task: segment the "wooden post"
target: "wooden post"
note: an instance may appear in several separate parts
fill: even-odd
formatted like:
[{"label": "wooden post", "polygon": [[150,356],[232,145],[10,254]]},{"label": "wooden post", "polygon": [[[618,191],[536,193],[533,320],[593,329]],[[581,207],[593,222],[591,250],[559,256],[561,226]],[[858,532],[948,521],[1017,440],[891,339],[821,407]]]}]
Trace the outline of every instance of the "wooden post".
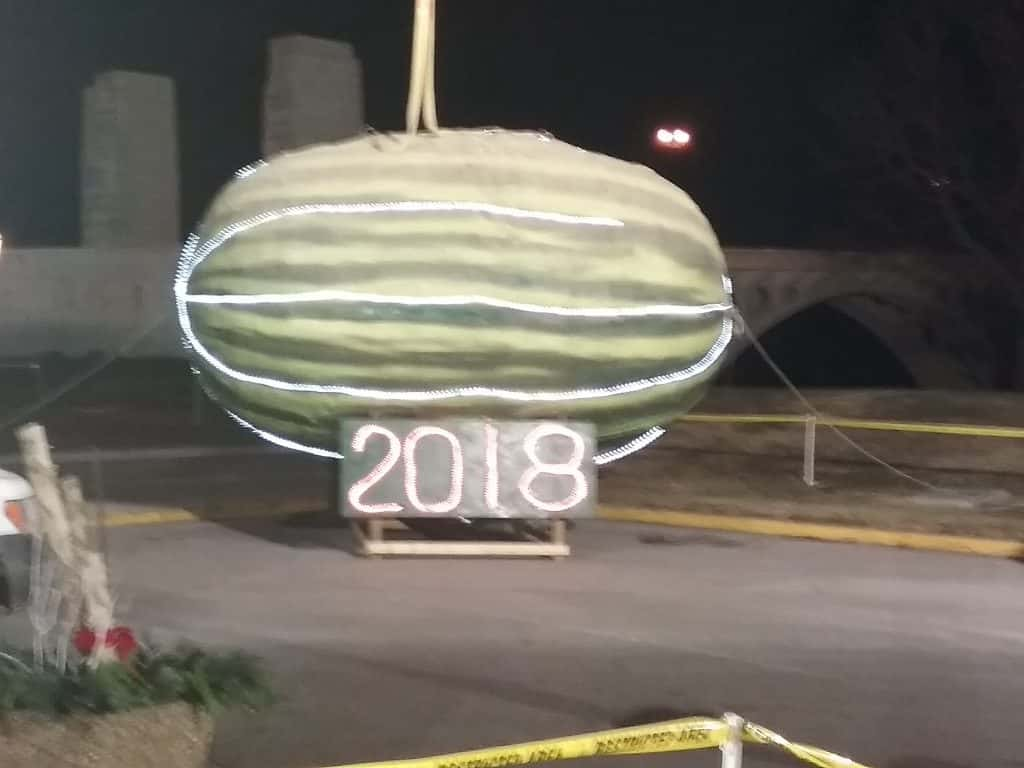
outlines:
[{"label": "wooden post", "polygon": [[[113,600],[110,593],[107,569],[102,554],[92,545],[96,536],[90,536],[89,523],[86,513],[81,484],[77,477],[71,476],[62,479],[61,484],[69,519],[73,550],[75,554],[75,574],[80,582],[83,610],[83,623],[95,632],[98,638],[105,638],[113,623]],[[106,649],[104,642],[96,642],[91,662],[98,663]]]},{"label": "wooden post", "polygon": [[564,519],[556,519],[551,522],[551,543],[564,546],[566,543],[566,523]]},{"label": "wooden post", "polygon": [[41,531],[56,554],[66,565],[72,563],[71,535],[63,498],[58,480],[58,470],[54,464],[44,428],[37,424],[28,424],[18,429],[16,433],[27,477],[33,488],[40,510]]},{"label": "wooden post", "polygon": [[[29,424],[17,429],[16,434],[27,476],[36,497],[35,534],[40,539],[40,546],[34,548],[34,557],[44,558],[47,550],[58,560],[53,565],[53,580],[33,579],[32,590],[53,592],[56,599],[51,609],[50,594],[29,596],[33,609],[32,623],[36,636],[34,643],[38,663],[50,658],[60,671],[65,669],[70,635],[78,618],[79,594],[72,575],[74,563],[70,529],[56,470],[44,428],[37,424]],[[50,630],[59,624],[59,636],[47,643]],[[42,573],[42,562],[33,562],[33,573]]]},{"label": "wooden post", "polygon": [[[102,556],[91,545],[81,485],[77,478],[71,477],[59,480],[57,468],[54,464],[44,428],[37,424],[30,424],[17,429],[17,436],[28,478],[35,493],[39,515],[38,530],[61,564],[62,577],[58,586],[62,599],[62,629],[55,652],[57,664],[62,669],[66,666],[67,648],[71,634],[81,618],[100,637],[105,637],[113,622],[113,601],[110,594],[106,566]],[[96,642],[97,651],[105,651],[105,642]]]}]

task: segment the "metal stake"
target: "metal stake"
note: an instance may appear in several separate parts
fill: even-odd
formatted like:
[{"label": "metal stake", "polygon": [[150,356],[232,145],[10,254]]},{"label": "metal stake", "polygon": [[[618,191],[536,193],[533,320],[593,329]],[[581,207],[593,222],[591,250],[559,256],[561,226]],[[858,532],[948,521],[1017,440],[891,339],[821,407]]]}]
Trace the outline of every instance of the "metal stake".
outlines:
[{"label": "metal stake", "polygon": [[743,718],[733,713],[725,713],[724,719],[728,726],[728,733],[726,742],[720,747],[722,754],[722,768],[741,768],[743,752],[743,737],[745,722]]},{"label": "metal stake", "polygon": [[816,416],[808,416],[805,421],[804,446],[803,471],[803,479],[806,485],[812,487],[816,485],[815,476],[815,453],[816,431]]}]

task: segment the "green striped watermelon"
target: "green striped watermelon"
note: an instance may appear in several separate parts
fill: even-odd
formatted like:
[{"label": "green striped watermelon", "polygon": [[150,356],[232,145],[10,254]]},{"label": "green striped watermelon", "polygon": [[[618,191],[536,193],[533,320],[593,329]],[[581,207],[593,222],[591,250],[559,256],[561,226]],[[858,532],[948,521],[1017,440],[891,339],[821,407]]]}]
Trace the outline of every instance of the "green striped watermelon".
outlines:
[{"label": "green striped watermelon", "polygon": [[245,170],[221,192],[183,253],[175,288],[183,335],[204,386],[234,417],[280,443],[328,454],[336,447],[336,424],[342,417],[425,417],[564,418],[594,422],[604,440],[635,435],[685,412],[698,399],[720,363],[731,333],[730,294],[723,256],[712,228],[689,196],[647,168],[586,151],[535,133],[460,130],[413,136],[373,135],[289,153]]}]

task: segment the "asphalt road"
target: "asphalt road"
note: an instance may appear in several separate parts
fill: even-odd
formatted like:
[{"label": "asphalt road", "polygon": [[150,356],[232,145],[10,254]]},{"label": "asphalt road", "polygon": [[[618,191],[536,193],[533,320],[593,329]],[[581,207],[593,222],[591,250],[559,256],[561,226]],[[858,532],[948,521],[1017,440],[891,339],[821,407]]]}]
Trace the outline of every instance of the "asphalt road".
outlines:
[{"label": "asphalt road", "polygon": [[[897,768],[1020,768],[1024,758],[1024,564],[1007,561],[597,523],[583,524],[570,536],[575,552],[570,561],[365,561],[347,554],[345,531],[325,522],[262,523],[229,528],[208,523],[111,531],[111,562],[122,615],[164,644],[181,639],[245,647],[266,657],[285,699],[271,713],[223,720],[214,752],[217,767],[284,768],[405,757],[612,727],[645,707],[668,707],[682,714],[737,712],[795,739],[847,754],[870,765]],[[720,761],[716,752],[605,760],[602,765],[712,766]],[[0,618],[0,636],[18,636],[23,628],[18,621]],[[787,760],[749,753],[746,765],[780,765]]]}]

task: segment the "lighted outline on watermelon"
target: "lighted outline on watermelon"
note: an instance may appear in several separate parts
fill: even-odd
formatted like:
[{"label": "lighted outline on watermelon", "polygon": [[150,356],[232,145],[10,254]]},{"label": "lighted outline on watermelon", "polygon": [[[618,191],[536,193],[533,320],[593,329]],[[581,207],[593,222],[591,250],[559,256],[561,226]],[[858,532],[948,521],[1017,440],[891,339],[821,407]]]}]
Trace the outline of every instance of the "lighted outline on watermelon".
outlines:
[{"label": "lighted outline on watermelon", "polygon": [[534,132],[444,130],[436,134],[364,136],[350,141],[307,148],[247,167],[221,192],[182,254],[174,289],[184,340],[202,384],[232,417],[275,443],[336,458],[337,423],[342,417],[412,417],[562,418],[594,422],[603,441],[636,439],[601,458],[609,461],[657,437],[660,425],[687,411],[699,398],[722,361],[733,330],[731,292],[721,248],[707,220],[686,194],[648,168],[583,150]]}]

